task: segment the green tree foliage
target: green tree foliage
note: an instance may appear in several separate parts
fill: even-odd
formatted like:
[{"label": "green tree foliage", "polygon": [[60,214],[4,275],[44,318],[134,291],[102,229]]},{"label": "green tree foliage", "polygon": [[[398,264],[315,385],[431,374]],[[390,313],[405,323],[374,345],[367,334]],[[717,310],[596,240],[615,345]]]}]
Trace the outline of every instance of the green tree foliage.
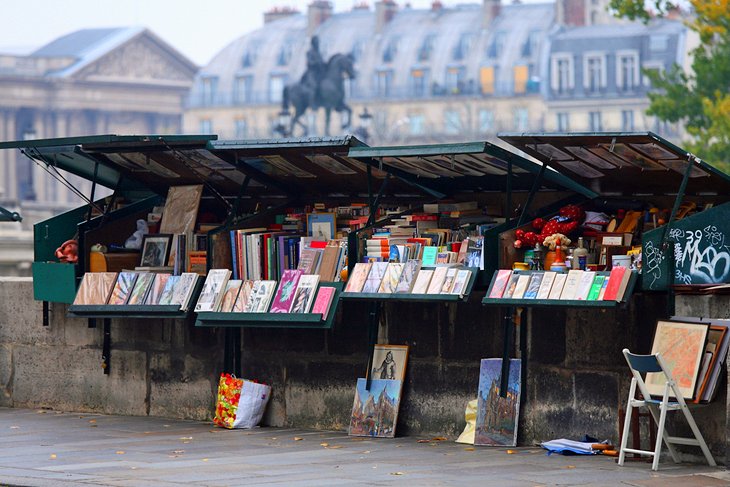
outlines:
[{"label": "green tree foliage", "polygon": [[[730,173],[730,0],[691,0],[693,15],[687,26],[699,34],[701,44],[693,52],[693,73],[687,74],[678,66],[664,73],[653,71],[646,72],[656,90],[649,94],[650,106],[647,113],[667,122],[684,122],[687,130],[694,140],[684,143],[690,151],[716,166]],[[675,5],[665,0],[651,0],[651,13],[643,0],[611,0],[610,7],[616,16],[647,22],[654,16],[662,16],[675,9]]]}]

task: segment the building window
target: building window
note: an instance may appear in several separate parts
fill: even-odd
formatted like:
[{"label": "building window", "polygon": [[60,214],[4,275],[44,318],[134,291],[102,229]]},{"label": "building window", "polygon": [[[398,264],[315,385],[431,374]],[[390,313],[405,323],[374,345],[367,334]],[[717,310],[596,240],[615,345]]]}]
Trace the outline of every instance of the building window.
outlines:
[{"label": "building window", "polygon": [[570,132],[570,122],[569,113],[565,112],[560,112],[556,114],[557,128],[557,132]]},{"label": "building window", "polygon": [[492,110],[482,109],[478,113],[479,133],[486,134],[493,133],[495,130],[494,112]]},{"label": "building window", "polygon": [[361,59],[366,41],[362,40],[363,39],[358,39],[353,45],[351,50],[351,54],[355,62],[359,61]]},{"label": "building window", "polygon": [[446,73],[446,85],[447,93],[457,94],[463,92],[464,88],[464,68],[459,66],[460,67],[448,67]]},{"label": "building window", "polygon": [[480,70],[480,86],[482,94],[495,94],[495,75],[496,67],[481,67]]},{"label": "building window", "polygon": [[584,87],[588,93],[599,93],[602,89],[606,87],[607,81],[605,62],[605,55],[599,54],[585,55],[584,62]]},{"label": "building window", "polygon": [[428,34],[423,40],[418,52],[418,62],[425,62],[430,60],[432,54],[436,36],[435,34]]},{"label": "building window", "polygon": [[462,130],[460,113],[455,110],[447,110],[445,113],[444,125],[445,133],[451,135],[455,135],[460,134]]},{"label": "building window", "polygon": [[465,33],[460,36],[458,43],[454,46],[452,54],[452,59],[456,61],[460,61],[464,59],[468,54],[473,44],[474,40],[474,34],[470,33]]},{"label": "building window", "polygon": [[619,89],[625,91],[630,91],[636,88],[639,82],[639,60],[638,53],[635,52],[625,53],[617,53],[617,61],[616,84]]},{"label": "building window", "polygon": [[382,56],[382,62],[387,63],[391,63],[395,58],[397,54],[398,50],[398,45],[399,39],[396,37],[390,40],[383,51]]},{"label": "building window", "polygon": [[513,71],[514,93],[517,94],[522,94],[526,93],[529,74],[529,68],[525,65],[520,66],[514,66]]},{"label": "building window", "polygon": [[212,122],[210,119],[201,119],[199,125],[201,134],[211,134],[213,133],[213,129]]},{"label": "building window", "polygon": [[669,35],[651,35],[649,41],[649,48],[651,52],[664,52],[668,49],[669,41]]},{"label": "building window", "polygon": [[553,91],[559,94],[567,94],[574,88],[574,68],[572,55],[568,54],[557,54],[552,56],[551,63],[551,87]]},{"label": "building window", "polygon": [[425,116],[420,114],[416,115],[412,115],[408,116],[410,133],[412,135],[423,135],[425,132]]},{"label": "building window", "polygon": [[491,43],[488,48],[487,52],[487,56],[492,59],[495,59],[500,57],[503,51],[506,36],[506,32],[500,31],[495,33]]},{"label": "building window", "polygon": [[246,103],[250,103],[252,100],[252,94],[253,76],[237,76],[234,81],[234,102],[239,104]]},{"label": "building window", "polygon": [[529,126],[529,114],[527,108],[519,108],[514,111],[514,130],[519,131],[524,131],[528,130]]},{"label": "building window", "polygon": [[427,90],[428,82],[428,71],[424,69],[411,69],[411,92],[413,96],[418,97],[422,97],[426,94]]},{"label": "building window", "polygon": [[286,83],[286,75],[271,75],[269,82],[269,101],[272,103],[279,103],[282,99],[283,89]]},{"label": "building window", "polygon": [[644,73],[642,77],[642,82],[643,86],[647,87],[651,87],[652,83],[647,73],[652,73],[658,76],[664,72],[664,65],[658,61],[652,62],[647,62],[643,64],[642,69]]},{"label": "building window", "polygon": [[234,122],[234,139],[244,139],[248,137],[247,129],[248,127],[246,119],[241,118],[237,118]]},{"label": "building window", "polygon": [[602,131],[602,121],[601,112],[594,111],[596,112],[589,112],[589,130],[593,132],[598,132]]},{"label": "building window", "polygon": [[389,70],[379,71],[376,74],[376,92],[377,96],[383,97],[387,97],[391,94],[393,72]]},{"label": "building window", "polygon": [[537,53],[538,42],[540,31],[530,31],[526,40],[522,48],[522,57],[529,57]]},{"label": "building window", "polygon": [[201,78],[201,85],[202,101],[205,106],[209,106],[214,104],[217,92],[218,81],[218,77],[212,76],[206,76]]},{"label": "building window", "polygon": [[286,41],[281,47],[279,53],[277,57],[277,66],[284,66],[288,65],[290,61],[292,56],[293,46],[293,41]]},{"label": "building window", "polygon": [[246,50],[242,58],[241,63],[241,67],[246,68],[251,67],[255,64],[259,47],[258,42],[254,42],[249,45]]},{"label": "building window", "polygon": [[634,131],[634,110],[622,110],[622,131]]}]

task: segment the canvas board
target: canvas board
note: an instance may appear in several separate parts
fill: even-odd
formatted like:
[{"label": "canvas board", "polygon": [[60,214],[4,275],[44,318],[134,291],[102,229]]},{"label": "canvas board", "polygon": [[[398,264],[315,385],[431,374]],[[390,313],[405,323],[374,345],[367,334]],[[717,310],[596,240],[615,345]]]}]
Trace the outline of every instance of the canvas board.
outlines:
[{"label": "canvas board", "polygon": [[369,390],[366,389],[367,378],[358,378],[348,434],[352,436],[362,436],[394,438],[400,402],[402,381],[398,380],[383,380],[379,379],[371,380]]},{"label": "canvas board", "polygon": [[505,398],[500,395],[502,359],[481,359],[480,371],[475,438],[474,444],[485,446],[516,446],[518,426],[521,389],[521,359],[511,359],[508,383],[508,390]]}]

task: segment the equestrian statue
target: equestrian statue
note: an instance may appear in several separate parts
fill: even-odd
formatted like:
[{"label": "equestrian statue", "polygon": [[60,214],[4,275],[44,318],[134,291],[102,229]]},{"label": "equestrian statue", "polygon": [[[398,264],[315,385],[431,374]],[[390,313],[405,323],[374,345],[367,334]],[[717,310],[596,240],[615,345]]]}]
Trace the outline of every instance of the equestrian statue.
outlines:
[{"label": "equestrian statue", "polygon": [[298,125],[307,133],[307,126],[299,119],[308,108],[316,112],[320,108],[325,108],[325,135],[328,136],[331,111],[345,112],[347,115],[342,124],[342,129],[349,127],[351,122],[352,109],[344,102],[344,77],[355,79],[354,60],[352,54],[333,54],[326,63],[319,50],[319,41],[317,36],[313,36],[311,40],[311,46],[307,53],[307,68],[300,81],[286,86],[283,90],[282,107],[284,111],[288,111],[290,103],[294,108],[294,115],[292,116],[288,133],[293,135],[294,127]]}]

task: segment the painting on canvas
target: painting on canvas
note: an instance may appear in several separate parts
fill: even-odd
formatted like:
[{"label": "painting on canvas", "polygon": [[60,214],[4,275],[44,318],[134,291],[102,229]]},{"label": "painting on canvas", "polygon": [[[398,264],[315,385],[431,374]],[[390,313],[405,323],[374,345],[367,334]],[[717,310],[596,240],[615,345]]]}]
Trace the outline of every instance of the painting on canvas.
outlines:
[{"label": "painting on canvas", "polygon": [[521,387],[521,361],[517,359],[511,359],[506,398],[500,395],[502,359],[481,359],[475,439],[474,445],[499,446],[515,446],[517,441],[517,433]]},{"label": "painting on canvas", "polygon": [[396,380],[383,380],[379,379],[371,380],[370,389],[366,389],[366,379],[358,378],[348,435],[355,436],[386,437],[390,438],[394,437],[399,407],[402,381]]}]

